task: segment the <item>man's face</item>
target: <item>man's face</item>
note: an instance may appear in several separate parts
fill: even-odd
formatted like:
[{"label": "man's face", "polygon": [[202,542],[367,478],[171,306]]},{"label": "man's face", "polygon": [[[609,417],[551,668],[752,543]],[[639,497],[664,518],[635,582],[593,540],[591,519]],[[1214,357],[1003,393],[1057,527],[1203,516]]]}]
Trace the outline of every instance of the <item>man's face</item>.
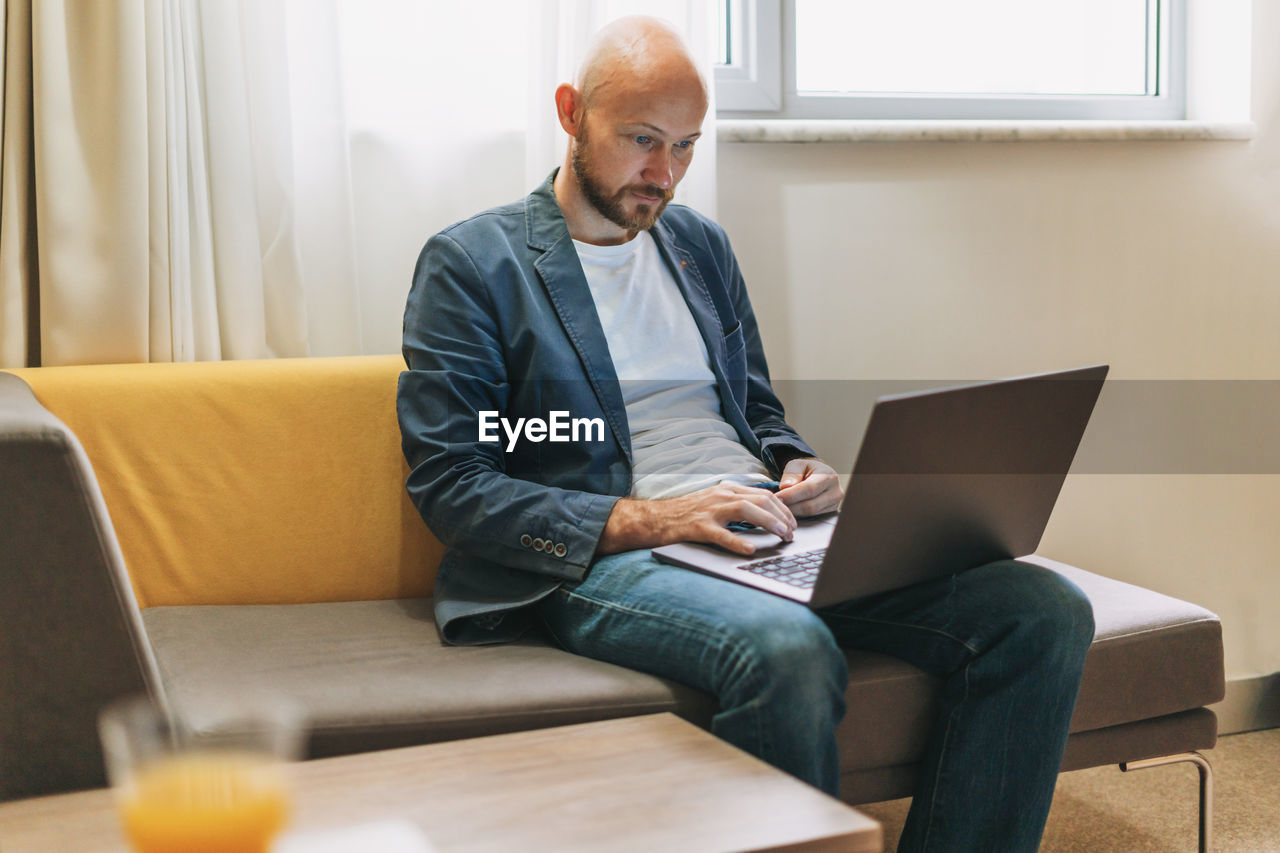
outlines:
[{"label": "man's face", "polygon": [[659,97],[626,92],[599,99],[600,103],[589,108],[573,144],[571,164],[584,197],[605,219],[629,231],[645,230],[653,226],[667,205],[690,163],[706,105],[698,98],[665,93]]}]

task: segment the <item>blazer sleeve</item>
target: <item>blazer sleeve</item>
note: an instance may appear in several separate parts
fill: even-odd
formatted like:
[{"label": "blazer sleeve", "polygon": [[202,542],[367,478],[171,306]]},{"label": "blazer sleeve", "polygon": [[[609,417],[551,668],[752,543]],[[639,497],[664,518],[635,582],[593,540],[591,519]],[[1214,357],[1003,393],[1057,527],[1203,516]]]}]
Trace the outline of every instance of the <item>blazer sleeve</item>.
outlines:
[{"label": "blazer sleeve", "polygon": [[[579,579],[585,574],[617,497],[549,486],[508,475],[500,444],[479,441],[476,413],[483,411],[505,412],[511,390],[497,307],[488,283],[465,248],[445,232],[430,239],[420,255],[406,309],[403,352],[408,369],[399,378],[397,405],[403,451],[410,468],[406,490],[429,528],[445,545],[503,565],[560,578]],[[545,551],[532,547],[539,539],[546,543]]]}]

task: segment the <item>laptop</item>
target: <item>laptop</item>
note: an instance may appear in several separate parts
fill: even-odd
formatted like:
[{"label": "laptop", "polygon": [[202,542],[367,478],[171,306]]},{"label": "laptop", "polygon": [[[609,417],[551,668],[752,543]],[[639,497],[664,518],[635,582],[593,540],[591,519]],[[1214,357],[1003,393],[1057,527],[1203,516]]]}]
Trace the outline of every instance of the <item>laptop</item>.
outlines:
[{"label": "laptop", "polygon": [[997,560],[1035,553],[1110,367],[1098,366],[879,397],[875,401],[839,513],[801,520],[791,543],[757,528],[738,533],[758,547],[750,558],[705,543],[680,543],[653,549],[655,559],[764,590],[816,609],[953,574]]}]

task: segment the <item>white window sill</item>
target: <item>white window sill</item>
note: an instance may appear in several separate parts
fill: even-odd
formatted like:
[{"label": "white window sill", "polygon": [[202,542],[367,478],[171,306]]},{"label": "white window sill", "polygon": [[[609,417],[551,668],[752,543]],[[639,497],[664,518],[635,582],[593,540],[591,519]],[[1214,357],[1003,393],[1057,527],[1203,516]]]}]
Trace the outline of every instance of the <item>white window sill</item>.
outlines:
[{"label": "white window sill", "polygon": [[1256,126],[1250,122],[1163,121],[957,120],[849,120],[719,119],[716,123],[717,142],[1020,142],[1043,141],[1246,141],[1255,138]]}]

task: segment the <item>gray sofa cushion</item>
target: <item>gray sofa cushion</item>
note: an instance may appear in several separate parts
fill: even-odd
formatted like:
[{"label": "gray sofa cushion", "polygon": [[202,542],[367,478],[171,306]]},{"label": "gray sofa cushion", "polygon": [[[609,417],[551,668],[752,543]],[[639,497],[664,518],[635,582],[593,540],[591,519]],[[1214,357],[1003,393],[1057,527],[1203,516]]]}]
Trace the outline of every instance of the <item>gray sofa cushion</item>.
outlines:
[{"label": "gray sofa cushion", "polygon": [[[1222,699],[1225,689],[1221,629],[1218,617],[1202,607],[1038,556],[1026,560],[1059,572],[1077,584],[1094,603],[1095,635],[1071,727],[1072,732],[1092,731],[1198,708]],[[849,710],[839,732],[844,770],[886,766],[914,761],[921,754],[935,708],[938,680],[887,655],[850,651]]]},{"label": "gray sofa cushion", "polygon": [[[669,710],[705,725],[715,707],[707,695],[662,679],[561,652],[535,636],[509,646],[445,647],[438,641],[428,598],[408,600],[273,606],[159,607],[142,613],[171,698],[180,702],[232,691],[271,688],[298,697],[316,721],[312,754],[329,754]],[[1215,616],[1202,608],[1058,563],[1036,559],[1078,583],[1094,602],[1097,631],[1072,731],[1099,729],[1197,708],[1220,699],[1224,689],[1220,625]],[[918,758],[934,713],[937,680],[892,657],[850,651],[849,712],[839,732],[844,771],[909,764]]]},{"label": "gray sofa cushion", "polygon": [[1221,700],[1226,692],[1221,623],[1215,614],[1197,605],[1040,557],[1032,557],[1027,560],[1059,572],[1077,584],[1095,605],[1095,640],[1088,659],[1081,692],[1072,724],[1072,731],[1091,730],[1195,708]]},{"label": "gray sofa cushion", "polygon": [[687,687],[630,670],[565,653],[536,638],[497,646],[455,647],[441,645],[432,616],[431,599],[413,599],[293,605],[155,607],[142,612],[172,702],[201,702],[204,697],[244,691],[276,690],[294,698],[308,710],[313,724],[311,755],[316,756],[446,740],[670,710],[706,727],[715,708],[709,696]]}]

